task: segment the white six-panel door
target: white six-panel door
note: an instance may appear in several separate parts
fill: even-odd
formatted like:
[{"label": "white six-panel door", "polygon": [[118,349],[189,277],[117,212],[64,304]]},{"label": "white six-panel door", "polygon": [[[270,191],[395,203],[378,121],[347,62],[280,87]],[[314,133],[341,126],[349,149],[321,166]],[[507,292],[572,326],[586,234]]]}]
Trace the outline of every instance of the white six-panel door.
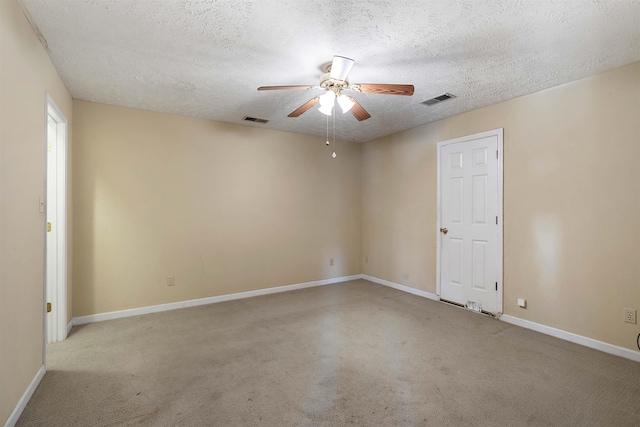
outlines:
[{"label": "white six-panel door", "polygon": [[499,149],[501,145],[502,130],[500,130],[441,143],[439,147],[439,191],[439,245],[440,297],[445,300],[493,313],[501,311],[502,307],[498,285],[501,280],[501,208],[499,197]]}]

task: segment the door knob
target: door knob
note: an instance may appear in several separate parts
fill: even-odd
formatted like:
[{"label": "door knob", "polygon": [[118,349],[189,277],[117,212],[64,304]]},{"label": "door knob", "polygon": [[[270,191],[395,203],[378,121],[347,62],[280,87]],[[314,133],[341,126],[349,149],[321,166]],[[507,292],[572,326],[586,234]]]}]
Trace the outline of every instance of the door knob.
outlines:
[{"label": "door knob", "polygon": [[442,233],[446,235],[448,233],[448,229],[446,228],[441,228],[440,230]]}]

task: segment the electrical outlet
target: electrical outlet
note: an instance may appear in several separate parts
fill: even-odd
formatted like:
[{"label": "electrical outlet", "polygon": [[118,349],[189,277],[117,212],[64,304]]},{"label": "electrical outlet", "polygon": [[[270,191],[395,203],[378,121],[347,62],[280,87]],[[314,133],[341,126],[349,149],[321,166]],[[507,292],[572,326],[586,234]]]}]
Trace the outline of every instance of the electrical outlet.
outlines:
[{"label": "electrical outlet", "polygon": [[368,256],[365,256],[365,263],[369,264],[367,263],[370,261],[368,260]]},{"label": "electrical outlet", "polygon": [[167,286],[174,286],[175,284],[175,277],[173,276],[168,276],[167,279]]},{"label": "electrical outlet", "polygon": [[624,321],[628,323],[636,324],[637,322],[636,314],[636,310],[634,309],[625,308],[624,311]]},{"label": "electrical outlet", "polygon": [[329,261],[331,267],[332,266],[334,265],[334,259],[332,258],[330,258],[330,263]]}]

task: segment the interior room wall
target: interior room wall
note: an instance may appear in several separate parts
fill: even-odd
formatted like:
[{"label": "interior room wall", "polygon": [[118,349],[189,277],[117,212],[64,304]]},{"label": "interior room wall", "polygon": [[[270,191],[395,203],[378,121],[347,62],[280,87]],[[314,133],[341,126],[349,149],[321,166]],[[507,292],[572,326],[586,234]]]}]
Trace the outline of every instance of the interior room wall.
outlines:
[{"label": "interior room wall", "polygon": [[[361,195],[360,145],[339,142],[337,159],[333,159],[322,138],[203,120],[74,100],[74,214],[75,220],[74,317],[351,275],[360,273],[361,243]],[[167,286],[168,276],[175,277],[175,286]]]},{"label": "interior room wall", "polygon": [[[637,351],[636,339],[640,326],[623,322],[624,307],[640,309],[640,154],[640,63],[633,63],[595,76],[446,119],[364,144],[363,149],[363,256],[369,258],[363,269],[366,274],[429,292],[436,293],[436,180],[436,146],[437,142],[504,127],[504,313]],[[528,299],[526,310],[517,306],[517,297]]]},{"label": "interior room wall", "polygon": [[[39,199],[45,197],[46,155],[46,92],[50,95],[72,124],[72,99],[20,8],[14,0],[2,0],[0,4],[0,222],[0,424],[4,424],[43,363],[44,269],[45,215],[39,212]],[[72,254],[69,246],[69,263]],[[71,147],[71,131],[68,142]]]},{"label": "interior room wall", "polygon": [[[635,350],[638,327],[622,321],[622,307],[640,308],[640,119],[640,63],[471,112],[360,145],[341,143],[335,161],[321,138],[206,121],[78,101],[73,101],[15,0],[1,0],[0,7],[0,421],[3,425],[43,363],[44,215],[38,212],[38,200],[46,194],[45,94],[49,93],[69,120],[69,179],[68,318],[110,311],[363,273],[435,293],[436,225],[436,142],[497,128],[505,128],[504,313]],[[528,299],[527,309],[516,307],[517,296]],[[175,286],[167,286],[167,276],[175,276]]]}]

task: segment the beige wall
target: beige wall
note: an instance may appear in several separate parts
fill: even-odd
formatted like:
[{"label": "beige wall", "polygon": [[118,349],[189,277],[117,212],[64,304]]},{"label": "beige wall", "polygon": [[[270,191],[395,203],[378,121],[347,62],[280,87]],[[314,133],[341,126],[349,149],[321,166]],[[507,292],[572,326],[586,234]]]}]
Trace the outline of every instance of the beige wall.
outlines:
[{"label": "beige wall", "polygon": [[[330,150],[321,138],[156,113],[74,100],[74,215],[75,219],[74,316],[79,316],[324,279],[361,273],[360,145],[340,143],[337,159],[332,159]],[[167,286],[167,276],[175,276],[176,286]],[[329,258],[334,258],[334,266],[329,265]]]},{"label": "beige wall", "polygon": [[[504,313],[637,351],[636,340],[640,327],[623,322],[623,307],[640,308],[640,62],[606,73],[443,120],[365,144],[363,148],[363,256],[368,256],[370,262],[364,265],[364,273],[434,293],[436,286],[436,142],[504,127]],[[528,300],[527,309],[519,308],[515,302],[519,296]]]},{"label": "beige wall", "polygon": [[46,145],[45,137],[46,93],[49,93],[71,124],[72,110],[72,99],[15,0],[1,0],[0,5],[0,238],[0,424],[4,424],[43,363],[43,321],[44,219],[38,208],[39,197],[45,197]]}]

